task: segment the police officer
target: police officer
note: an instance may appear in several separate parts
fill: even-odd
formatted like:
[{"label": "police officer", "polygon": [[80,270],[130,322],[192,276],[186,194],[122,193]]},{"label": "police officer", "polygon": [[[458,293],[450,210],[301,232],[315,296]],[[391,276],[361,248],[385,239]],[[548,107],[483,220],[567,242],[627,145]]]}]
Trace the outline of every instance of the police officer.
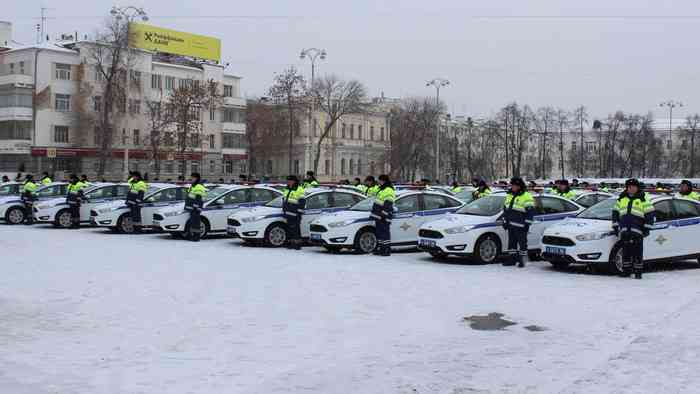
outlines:
[{"label": "police officer", "polygon": [[76,174],[70,174],[70,182],[68,186],[68,190],[67,201],[70,210],[72,223],[70,228],[75,229],[80,228],[80,207],[84,196],[83,193],[83,189],[85,188],[85,184],[81,182]]},{"label": "police officer", "polygon": [[83,187],[87,187],[91,185],[91,184],[88,179],[87,175],[83,174],[82,174],[80,178],[80,181],[83,185]]},{"label": "police officer", "polygon": [[314,171],[307,171],[306,174],[304,181],[301,186],[305,189],[308,188],[318,187],[320,185],[319,184],[315,177]]},{"label": "police officer", "polygon": [[657,182],[655,192],[661,194],[666,192],[666,190],[664,186],[661,182]]},{"label": "police officer", "polygon": [[356,177],[353,182],[353,186],[361,193],[364,194],[366,194],[367,190],[367,186],[365,186],[360,178]]},{"label": "police officer", "polygon": [[633,268],[636,279],[641,279],[644,266],[643,261],[643,238],[649,235],[649,232],[653,225],[655,218],[654,208],[649,195],[642,190],[640,182],[636,179],[628,179],[625,183],[625,190],[620,195],[612,212],[613,230],[622,242],[623,256],[621,277],[629,277]]},{"label": "police officer", "polygon": [[201,213],[203,206],[203,201],[206,199],[208,191],[201,181],[200,173],[194,172],[191,175],[191,183],[186,196],[185,205],[185,211],[190,212],[189,224],[190,240],[194,242],[200,242],[202,230],[201,217]]},{"label": "police officer", "polygon": [[6,183],[10,182],[10,178],[6,175],[3,175],[2,178],[2,183]]},{"label": "police officer", "polygon": [[525,266],[525,261],[527,257],[527,237],[530,225],[534,222],[534,210],[535,206],[533,196],[527,191],[525,183],[522,178],[516,177],[511,179],[510,183],[511,187],[507,194],[504,202],[503,227],[508,233],[508,249],[509,259],[502,264],[505,266],[512,266],[516,264],[521,268]]},{"label": "police officer", "polygon": [[562,179],[557,182],[557,188],[554,194],[569,200],[572,200],[576,198],[576,192],[572,191],[569,185],[569,183],[567,179]]},{"label": "police officer", "polygon": [[371,175],[370,175],[365,178],[364,184],[365,182],[366,189],[365,194],[369,197],[376,197],[376,196],[379,191],[379,186],[376,182],[375,178]]},{"label": "police officer", "polygon": [[41,184],[45,186],[48,185],[52,183],[52,180],[48,173],[49,172],[43,172],[43,176],[40,181]]},{"label": "police officer", "polygon": [[377,193],[370,217],[375,221],[377,244],[374,254],[381,256],[390,256],[391,250],[390,244],[391,240],[390,228],[393,215],[393,205],[397,195],[388,175],[384,174],[379,176],[379,189]]},{"label": "police officer", "polygon": [[463,190],[461,186],[460,187],[457,181],[454,181],[452,184],[452,190],[451,188],[452,193],[456,194],[462,191]]},{"label": "police officer", "polygon": [[33,222],[33,205],[36,198],[35,194],[37,186],[33,181],[33,176],[30,174],[26,174],[22,189],[21,198],[24,205],[24,223],[30,226]]},{"label": "police officer", "polygon": [[283,215],[286,220],[288,229],[288,241],[287,248],[298,250],[301,248],[301,228],[300,230],[301,217],[304,211],[305,203],[304,195],[305,193],[305,188],[299,184],[299,179],[294,175],[287,176],[287,186],[283,192]]},{"label": "police officer", "polygon": [[609,189],[606,183],[604,182],[600,182],[599,186],[599,190],[603,192],[609,192]]},{"label": "police officer", "polygon": [[477,189],[472,192],[473,198],[475,200],[485,196],[491,194],[491,190],[487,184],[484,180],[480,180]]},{"label": "police officer", "polygon": [[693,191],[692,187],[692,183],[688,180],[682,180],[679,186],[679,192],[675,196],[676,198],[692,200],[693,201],[700,201],[700,194]]},{"label": "police officer", "polygon": [[130,180],[129,185],[129,189],[126,200],[126,204],[130,209],[130,216],[132,223],[135,232],[140,232],[142,224],[141,210],[143,203],[144,195],[148,188],[147,183],[142,178],[140,172],[134,171]]}]

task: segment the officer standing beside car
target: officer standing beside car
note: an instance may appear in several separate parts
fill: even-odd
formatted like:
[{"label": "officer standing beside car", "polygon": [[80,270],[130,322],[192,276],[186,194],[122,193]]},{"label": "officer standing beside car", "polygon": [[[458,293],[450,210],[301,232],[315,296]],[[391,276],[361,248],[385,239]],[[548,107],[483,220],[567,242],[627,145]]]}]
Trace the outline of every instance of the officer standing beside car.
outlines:
[{"label": "officer standing beside car", "polygon": [[203,203],[207,196],[208,191],[205,186],[201,183],[201,177],[199,173],[193,172],[191,175],[191,183],[186,196],[185,205],[185,211],[190,212],[189,224],[190,240],[194,242],[200,242],[202,230],[201,213],[203,208]]},{"label": "officer standing beside car", "polygon": [[80,206],[84,197],[83,190],[86,186],[85,184],[81,182],[76,174],[71,174],[69,183],[67,189],[68,189],[67,202],[71,215],[71,220],[72,222],[70,228],[75,229],[80,228]]},{"label": "officer standing beside car", "polygon": [[688,180],[682,180],[680,184],[678,193],[676,193],[675,198],[692,200],[693,201],[700,202],[700,193],[693,191],[692,183]]},{"label": "officer standing beside car", "polygon": [[374,176],[370,175],[365,178],[365,183],[366,189],[365,193],[369,198],[376,197],[376,196],[379,191],[379,186],[376,182]]},{"label": "officer standing beside car", "polygon": [[576,193],[570,189],[569,183],[567,179],[562,179],[557,182],[557,188],[554,194],[569,200],[574,200],[576,197]]},{"label": "officer standing beside car", "polygon": [[143,199],[148,187],[146,182],[142,178],[140,172],[136,171],[132,173],[129,184],[129,189],[126,200],[126,203],[130,210],[130,216],[134,230],[135,232],[141,232],[142,224],[141,209],[143,205]]},{"label": "officer standing beside car", "polygon": [[45,186],[51,184],[52,182],[52,180],[48,173],[49,172],[43,172],[43,175],[40,181],[41,185]]},{"label": "officer standing beside car", "polygon": [[478,184],[478,185],[477,189],[472,192],[473,199],[475,200],[485,196],[491,194],[491,190],[487,184],[484,180],[480,180]]},{"label": "officer standing beside car", "polygon": [[393,216],[393,205],[397,195],[388,175],[384,174],[379,176],[380,185],[374,203],[372,207],[371,218],[374,219],[376,232],[377,244],[374,254],[381,256],[390,256],[391,252],[390,244],[391,240],[390,227]]},{"label": "officer standing beside car", "polygon": [[641,279],[644,266],[643,259],[643,240],[649,233],[654,224],[655,216],[654,208],[649,195],[642,190],[640,182],[636,179],[628,179],[625,183],[625,189],[620,195],[612,212],[613,230],[622,243],[622,277],[629,277],[633,271],[636,279]]},{"label": "officer standing beside car", "polygon": [[508,234],[508,248],[507,252],[509,256],[508,260],[503,263],[504,266],[512,266],[516,264],[520,268],[524,268],[527,257],[528,246],[527,243],[527,237],[530,225],[534,222],[535,205],[533,196],[528,192],[525,183],[522,178],[516,177],[511,179],[510,183],[511,187],[506,196],[504,201],[503,226]]},{"label": "officer standing beside car", "polygon": [[22,187],[21,199],[23,203],[24,207],[24,224],[31,225],[33,222],[33,206],[35,199],[35,194],[37,186],[33,181],[33,177],[30,173],[25,176],[25,180]]},{"label": "officer standing beside car", "polygon": [[283,192],[283,215],[286,221],[288,229],[288,239],[287,248],[298,250],[301,248],[301,218],[303,214],[305,205],[305,201],[304,197],[305,191],[304,187],[300,185],[298,177],[294,175],[287,176],[287,186]]}]

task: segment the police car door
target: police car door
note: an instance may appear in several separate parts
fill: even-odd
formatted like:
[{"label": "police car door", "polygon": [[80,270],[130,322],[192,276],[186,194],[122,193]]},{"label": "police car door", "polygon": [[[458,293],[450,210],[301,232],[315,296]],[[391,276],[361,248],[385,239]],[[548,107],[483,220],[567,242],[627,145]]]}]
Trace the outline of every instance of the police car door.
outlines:
[{"label": "police car door", "polygon": [[574,216],[579,208],[575,205],[564,199],[547,196],[536,196],[535,201],[536,206],[535,223],[530,228],[528,235],[528,249],[535,249],[541,248],[541,241],[544,230],[548,227],[559,222],[567,217]]},{"label": "police car door", "polygon": [[677,229],[672,201],[673,200],[669,199],[654,203],[655,213],[655,224],[649,233],[649,236],[645,237],[643,254],[645,260],[661,258],[683,254],[674,251],[682,248],[682,244]]},{"label": "police car door", "polygon": [[331,198],[332,192],[330,191],[314,194],[306,200],[306,204],[300,225],[301,235],[303,237],[308,237],[310,233],[309,227],[311,222],[317,218],[326,210],[331,209]]},{"label": "police car door", "polygon": [[364,198],[355,194],[351,193],[337,191],[333,193],[332,208],[328,211],[334,212],[346,210],[357,203],[363,200]]},{"label": "police car door", "polygon": [[111,185],[109,186],[100,187],[89,192],[84,195],[85,199],[81,205],[80,210],[80,214],[81,222],[89,221],[90,215],[90,211],[96,206],[113,200],[115,195],[117,195],[117,185]]},{"label": "police car door", "polygon": [[258,188],[250,188],[251,198],[251,202],[253,206],[258,206],[263,205],[268,202],[282,194],[277,193],[268,189]]},{"label": "police car door", "polygon": [[700,246],[698,243],[698,235],[700,228],[700,204],[690,201],[678,199],[673,201],[675,216],[674,224],[676,225],[675,232],[678,241],[672,249],[674,256],[678,256],[695,255],[700,253]]},{"label": "police car door", "polygon": [[415,243],[417,239],[417,233],[419,226],[420,216],[417,215],[420,210],[419,199],[419,194],[411,194],[397,199],[394,205],[396,209],[394,213],[390,229],[391,235],[391,244],[411,243]]},{"label": "police car door", "polygon": [[142,222],[145,225],[152,225],[153,214],[158,210],[175,203],[185,201],[186,189],[183,187],[169,187],[155,193],[144,201],[144,204],[141,210]]},{"label": "police car door", "polygon": [[226,229],[227,218],[231,213],[231,211],[246,205],[249,201],[249,189],[236,189],[229,192],[209,203],[204,210],[204,215],[209,221],[211,231],[222,231]]}]

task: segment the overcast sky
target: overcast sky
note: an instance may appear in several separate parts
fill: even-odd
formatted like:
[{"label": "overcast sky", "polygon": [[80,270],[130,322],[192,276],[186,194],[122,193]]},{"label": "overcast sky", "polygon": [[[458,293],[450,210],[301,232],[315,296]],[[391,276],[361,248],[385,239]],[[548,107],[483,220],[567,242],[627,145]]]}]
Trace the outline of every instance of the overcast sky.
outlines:
[{"label": "overcast sky", "polygon": [[[669,116],[657,106],[662,100],[677,99],[687,106],[677,113],[681,116],[700,111],[700,53],[698,39],[700,28],[700,3],[696,0],[560,0],[432,0],[349,0],[344,2],[329,0],[184,1],[162,0],[135,0],[118,4],[144,6],[154,25],[215,36],[222,39],[224,61],[231,64],[227,71],[243,77],[242,90],[248,96],[263,95],[270,84],[274,73],[293,65],[310,75],[309,63],[299,60],[299,51],[306,46],[327,49],[328,58],[319,64],[319,73],[334,73],[363,81],[372,95],[384,94],[391,97],[434,95],[434,90],[425,86],[427,80],[437,77],[449,78],[451,86],[443,90],[442,96],[453,114],[479,117],[490,114],[512,100],[533,106],[552,105],[570,109],[584,103],[593,117],[601,117],[618,109],[640,112],[652,111],[659,117]],[[78,31],[82,34],[93,32],[114,3],[109,1],[60,0],[5,0],[1,17],[15,23],[15,40],[28,44],[36,40],[35,27],[42,6],[49,7],[48,31],[53,35]]]}]

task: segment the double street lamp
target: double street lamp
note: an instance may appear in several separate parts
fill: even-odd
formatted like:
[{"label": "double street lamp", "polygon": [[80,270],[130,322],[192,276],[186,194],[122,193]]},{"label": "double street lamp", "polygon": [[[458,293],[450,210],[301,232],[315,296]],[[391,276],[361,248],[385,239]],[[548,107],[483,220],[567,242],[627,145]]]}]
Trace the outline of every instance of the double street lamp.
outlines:
[{"label": "double street lamp", "polygon": [[145,22],[149,20],[149,18],[143,8],[133,7],[135,6],[129,6],[121,7],[113,6],[109,13],[118,20],[125,19],[130,22],[138,18]]},{"label": "double street lamp", "polygon": [[669,110],[669,141],[666,148],[670,149],[670,145],[672,140],[673,123],[672,125],[673,117],[673,109],[677,107],[683,107],[683,103],[679,101],[673,100],[670,100],[660,103],[659,107],[667,107]]},{"label": "double street lamp", "polygon": [[312,48],[302,49],[300,55],[300,59],[305,60],[303,59],[309,58],[312,67],[311,80],[311,85],[312,89],[315,79],[315,65],[317,59],[325,60],[327,54],[324,49]]},{"label": "double street lamp", "polygon": [[436,78],[425,83],[429,87],[431,86],[435,87],[436,91],[436,108],[437,112],[436,127],[436,150],[435,173],[434,182],[438,183],[440,179],[440,168],[440,126],[440,89],[450,85],[450,81],[446,79],[442,78]]}]

